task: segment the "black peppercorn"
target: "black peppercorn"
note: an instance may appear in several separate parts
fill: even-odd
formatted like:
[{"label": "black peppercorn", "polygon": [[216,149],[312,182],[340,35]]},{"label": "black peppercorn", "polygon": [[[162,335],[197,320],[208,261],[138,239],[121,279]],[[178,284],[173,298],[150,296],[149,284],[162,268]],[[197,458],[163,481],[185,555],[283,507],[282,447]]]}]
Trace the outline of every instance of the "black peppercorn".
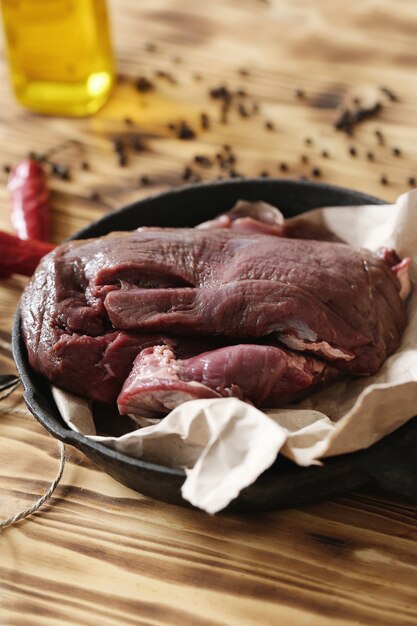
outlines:
[{"label": "black peppercorn", "polygon": [[69,170],[68,166],[61,164],[57,163],[53,163],[52,166],[52,174],[56,175],[58,177],[62,180],[68,181],[70,178]]},{"label": "black peppercorn", "polygon": [[374,132],[375,135],[379,144],[382,145],[384,144],[384,137],[380,129],[376,129]]},{"label": "black peppercorn", "polygon": [[200,123],[203,130],[209,130],[210,126],[210,120],[209,116],[206,113],[202,112],[200,118]]},{"label": "black peppercorn", "polygon": [[98,192],[96,191],[92,191],[90,194],[89,199],[94,202],[94,201],[98,201],[100,200],[100,196]]}]

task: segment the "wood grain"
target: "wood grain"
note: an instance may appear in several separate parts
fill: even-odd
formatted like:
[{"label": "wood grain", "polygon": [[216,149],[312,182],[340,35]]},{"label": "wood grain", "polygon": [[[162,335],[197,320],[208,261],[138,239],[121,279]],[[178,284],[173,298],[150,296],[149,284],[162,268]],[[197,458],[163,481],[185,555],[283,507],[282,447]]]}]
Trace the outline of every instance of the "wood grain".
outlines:
[{"label": "wood grain", "polygon": [[[110,102],[92,119],[73,120],[38,117],[16,106],[8,84],[6,62],[0,61],[0,166],[17,162],[30,150],[44,151],[70,138],[83,143],[59,154],[59,161],[70,165],[71,181],[50,178],[53,191],[52,239],[59,241],[107,211],[157,190],[180,184],[183,168],[190,164],[204,180],[228,174],[216,167],[204,168],[193,165],[195,154],[215,155],[225,143],[232,145],[237,156],[236,171],[251,176],[266,170],[272,176],[281,176],[278,163],[286,161],[289,177],[309,176],[319,166],[323,180],[391,199],[408,189],[406,178],[417,175],[417,84],[415,80],[417,11],[408,0],[340,3],[302,0],[234,0],[203,3],[186,0],[112,0],[111,7],[120,78]],[[113,481],[72,448],[62,482],[49,504],[30,519],[0,535],[0,624],[17,626],[74,625],[227,625],[314,626],[366,624],[374,626],[417,624],[417,508],[370,491],[300,509],[266,514],[212,517],[150,500]],[[57,444],[24,410],[20,391],[0,405],[0,515],[4,517],[31,503],[54,476],[57,464]],[[14,370],[8,346],[12,316],[25,280],[17,277],[2,282],[0,292],[0,374]],[[354,96],[366,103],[384,102],[381,117],[363,124],[350,139],[332,128],[340,108],[350,104]],[[244,120],[234,106],[226,125],[221,123],[219,105],[207,96],[210,89],[222,84],[247,91],[245,102],[259,102],[260,112]],[[141,152],[128,151],[129,166],[120,169],[110,141],[119,136],[127,144],[138,133],[145,147]],[[194,141],[178,141],[166,125],[186,118],[198,132]],[[5,173],[0,169],[0,228],[10,229]],[[155,80],[156,91],[142,95],[133,86],[139,74]],[[399,102],[390,102],[379,90],[385,84],[398,94]],[[173,73],[178,85],[154,76],[157,69]],[[211,130],[201,130],[199,120],[202,111],[210,116]],[[382,129],[386,142],[379,146],[373,131]],[[304,89],[305,98],[295,98],[294,89]],[[150,176],[150,186],[139,183],[142,175]],[[380,174],[386,174],[390,185],[380,185]],[[80,161],[87,160],[91,169],[82,172]],[[400,147],[402,156],[393,156],[392,147]],[[91,192],[99,192],[100,200],[90,201]],[[148,42],[156,43],[156,52],[148,51]],[[275,130],[266,130],[265,121],[272,121]],[[127,116],[135,122],[133,127],[124,123]],[[357,156],[349,155],[350,146],[356,147]],[[331,158],[320,156],[325,149]]]}]

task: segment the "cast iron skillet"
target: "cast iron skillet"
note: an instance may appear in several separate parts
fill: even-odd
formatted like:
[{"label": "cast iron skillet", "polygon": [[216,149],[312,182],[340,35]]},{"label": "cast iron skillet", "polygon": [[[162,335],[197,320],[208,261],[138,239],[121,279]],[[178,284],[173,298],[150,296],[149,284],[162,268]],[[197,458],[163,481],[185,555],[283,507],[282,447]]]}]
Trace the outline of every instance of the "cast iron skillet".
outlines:
[{"label": "cast iron skillet", "polygon": [[[328,459],[322,467],[300,468],[282,457],[252,485],[242,491],[238,498],[230,505],[230,509],[256,511],[290,507],[339,495],[367,484],[377,484],[387,490],[417,502],[417,418],[366,450]],[[77,233],[73,238],[97,237],[114,230],[129,230],[142,225],[179,227],[195,225],[231,208],[238,199],[267,201],[279,207],[288,218],[320,206],[371,204],[383,204],[381,200],[353,191],[328,185],[272,179],[252,179],[227,181],[189,186],[144,199],[106,216]],[[17,310],[13,332],[13,353],[24,387],[24,397],[30,410],[36,418],[53,436],[79,449],[103,470],[122,483],[144,494],[178,505],[190,506],[182,499],[180,489],[185,477],[184,471],[137,460],[106,447],[68,429],[61,419],[50,392],[48,383],[30,368],[20,326],[20,314]]]}]

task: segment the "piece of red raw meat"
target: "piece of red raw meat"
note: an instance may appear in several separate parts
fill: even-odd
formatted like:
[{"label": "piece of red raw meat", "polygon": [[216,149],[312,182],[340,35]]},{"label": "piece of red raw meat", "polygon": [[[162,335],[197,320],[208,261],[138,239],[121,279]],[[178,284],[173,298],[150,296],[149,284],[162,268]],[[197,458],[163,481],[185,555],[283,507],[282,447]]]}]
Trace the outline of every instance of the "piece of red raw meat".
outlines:
[{"label": "piece of red raw meat", "polygon": [[[376,373],[386,358],[398,347],[406,321],[404,300],[409,290],[409,262],[382,251],[381,256],[334,240],[332,233],[305,220],[285,220],[270,205],[241,203],[235,210],[199,228],[144,228],[128,233],[117,232],[98,239],[67,242],[43,259],[22,297],[22,325],[31,365],[58,385],[86,397],[107,402],[115,401],[124,385],[119,402],[122,411],[130,411],[135,406],[150,411],[165,412],[182,398],[235,395],[261,406],[287,404],[341,374],[364,375]],[[158,359],[169,356],[170,376],[163,377]]]}]

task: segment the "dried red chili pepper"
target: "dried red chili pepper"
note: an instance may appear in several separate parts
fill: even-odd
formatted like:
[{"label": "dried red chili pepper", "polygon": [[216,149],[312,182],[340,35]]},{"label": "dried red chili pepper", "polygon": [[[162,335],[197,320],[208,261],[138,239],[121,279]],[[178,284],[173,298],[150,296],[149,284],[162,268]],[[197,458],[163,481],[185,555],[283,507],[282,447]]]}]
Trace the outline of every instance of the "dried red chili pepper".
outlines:
[{"label": "dried red chili pepper", "polygon": [[21,239],[31,239],[43,241],[48,241],[49,221],[49,194],[46,175],[41,164],[33,159],[26,159],[13,168],[9,178],[8,187],[11,198],[11,219],[15,231]]},{"label": "dried red chili pepper", "polygon": [[8,278],[14,273],[28,276],[32,275],[42,257],[46,254],[54,249],[55,245],[41,241],[33,240],[24,240],[14,235],[0,231],[0,278]]}]

